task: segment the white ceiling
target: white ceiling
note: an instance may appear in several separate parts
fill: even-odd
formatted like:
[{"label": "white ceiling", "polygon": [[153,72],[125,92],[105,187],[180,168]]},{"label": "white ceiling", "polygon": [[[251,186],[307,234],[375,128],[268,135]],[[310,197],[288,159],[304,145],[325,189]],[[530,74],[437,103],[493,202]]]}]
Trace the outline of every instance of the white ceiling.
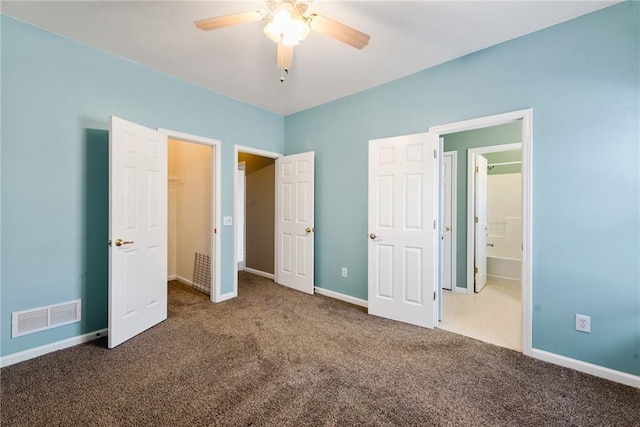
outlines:
[{"label": "white ceiling", "polygon": [[130,59],[245,102],[283,115],[287,115],[361,91],[479,50],[611,5],[618,1],[349,1],[316,0],[310,4],[309,11],[330,17],[371,35],[370,45],[360,51],[315,32],[294,48],[293,64],[285,83],[281,84],[275,62],[276,46],[261,32],[265,23],[259,22],[207,32],[194,28],[193,20],[245,11],[266,9],[263,1],[1,1],[2,13]]}]

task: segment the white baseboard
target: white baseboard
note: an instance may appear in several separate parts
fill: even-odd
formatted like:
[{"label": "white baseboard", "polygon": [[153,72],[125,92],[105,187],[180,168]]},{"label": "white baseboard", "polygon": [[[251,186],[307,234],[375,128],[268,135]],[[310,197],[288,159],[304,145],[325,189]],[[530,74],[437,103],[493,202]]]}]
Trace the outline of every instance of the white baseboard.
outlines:
[{"label": "white baseboard", "polygon": [[467,288],[460,287],[456,286],[455,285],[453,291],[457,293],[464,293],[464,294],[468,293],[468,292]]},{"label": "white baseboard", "polygon": [[215,299],[215,303],[219,303],[233,298],[237,297],[237,294],[234,292],[228,292],[230,293],[223,294],[216,298]]},{"label": "white baseboard", "polygon": [[521,280],[519,278],[515,278],[503,276],[491,275],[487,275],[488,280],[490,280],[503,283],[507,283],[520,284]]},{"label": "white baseboard", "polygon": [[96,331],[70,338],[48,344],[5,356],[0,358],[0,367],[5,367],[53,352],[63,349],[71,347],[98,339],[108,335],[108,329],[102,329]]},{"label": "white baseboard", "polygon": [[586,362],[537,349],[532,349],[530,355],[531,357],[568,368],[612,381],[624,384],[636,388],[640,388],[640,376],[638,376],[615,370]]},{"label": "white baseboard", "polygon": [[177,275],[170,275],[167,277],[167,281],[170,281],[177,280]]},{"label": "white baseboard", "polygon": [[329,290],[319,287],[314,287],[315,293],[343,301],[362,307],[368,308],[368,301],[347,295],[337,292]]},{"label": "white baseboard", "polygon": [[258,270],[248,267],[245,266],[244,269],[245,272],[249,273],[263,277],[273,280],[274,280],[274,274],[269,273]]},{"label": "white baseboard", "polygon": [[193,283],[192,281],[185,278],[181,276],[177,275],[175,276],[175,280],[176,280],[182,283],[193,287]]}]

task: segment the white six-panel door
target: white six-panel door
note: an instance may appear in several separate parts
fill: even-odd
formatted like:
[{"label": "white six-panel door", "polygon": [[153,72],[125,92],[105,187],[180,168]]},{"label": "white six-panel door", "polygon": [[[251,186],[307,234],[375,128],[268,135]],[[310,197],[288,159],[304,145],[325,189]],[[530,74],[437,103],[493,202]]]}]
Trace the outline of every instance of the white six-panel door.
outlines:
[{"label": "white six-panel door", "polygon": [[276,158],[276,282],[285,286],[310,294],[314,294],[314,152],[298,154]]},{"label": "white six-panel door", "polygon": [[475,292],[480,292],[487,283],[487,257],[486,253],[487,243],[487,231],[488,227],[487,216],[487,159],[481,155],[477,155],[475,165],[476,182],[475,197],[475,260],[475,279],[474,284]]},{"label": "white six-panel door", "polygon": [[167,318],[167,138],[161,133],[112,116],[110,132],[110,234],[111,244],[109,250],[109,330],[108,347],[112,348]]},{"label": "white six-panel door", "polygon": [[436,153],[437,139],[431,134],[427,133],[369,141],[369,221],[368,274],[368,310],[371,314],[421,326],[434,328],[437,321],[436,316],[435,293],[437,281],[437,254],[438,234],[436,230],[438,186]]}]

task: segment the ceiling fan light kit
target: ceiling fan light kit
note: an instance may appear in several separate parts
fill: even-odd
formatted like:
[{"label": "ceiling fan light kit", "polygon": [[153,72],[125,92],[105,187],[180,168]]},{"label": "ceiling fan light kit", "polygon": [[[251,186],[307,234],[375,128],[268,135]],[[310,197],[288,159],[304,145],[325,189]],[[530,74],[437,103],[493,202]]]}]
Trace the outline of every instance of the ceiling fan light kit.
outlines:
[{"label": "ceiling fan light kit", "polygon": [[369,44],[370,36],[355,29],[332,19],[314,13],[305,16],[310,0],[266,0],[267,11],[251,11],[216,17],[195,21],[196,28],[206,31],[220,29],[230,26],[259,21],[268,21],[264,29],[265,35],[277,44],[276,65],[281,71],[280,81],[284,83],[284,76],[292,66],[293,47],[309,35],[309,31],[313,30],[361,50]]}]

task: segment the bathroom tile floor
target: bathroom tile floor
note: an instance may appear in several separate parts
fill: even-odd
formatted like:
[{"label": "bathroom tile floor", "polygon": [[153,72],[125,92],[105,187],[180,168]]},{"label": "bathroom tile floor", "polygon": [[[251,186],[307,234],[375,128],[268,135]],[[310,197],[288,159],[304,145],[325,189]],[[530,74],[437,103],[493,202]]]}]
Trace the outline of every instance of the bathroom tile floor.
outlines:
[{"label": "bathroom tile floor", "polygon": [[442,320],[437,327],[445,330],[518,351],[522,351],[521,344],[521,287],[519,281],[512,280],[506,281],[490,280],[483,290],[479,293],[466,294],[443,290]]}]

